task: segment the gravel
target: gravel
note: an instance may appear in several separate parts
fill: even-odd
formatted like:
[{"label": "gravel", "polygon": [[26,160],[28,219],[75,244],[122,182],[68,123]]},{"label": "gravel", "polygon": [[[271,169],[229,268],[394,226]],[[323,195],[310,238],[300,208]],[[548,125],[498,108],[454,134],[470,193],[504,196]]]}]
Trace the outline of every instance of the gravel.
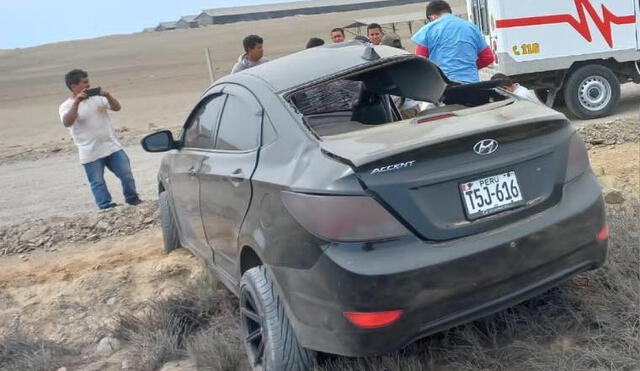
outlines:
[{"label": "gravel", "polygon": [[578,129],[579,132],[588,148],[595,146],[606,145],[611,145],[622,144],[628,142],[640,142],[640,123],[637,121],[622,119],[617,119],[612,121],[589,125]]},{"label": "gravel", "polygon": [[157,202],[144,202],[137,206],[120,206],[104,212],[92,212],[70,217],[52,217],[44,219],[38,219],[0,229],[0,255],[22,254],[38,249],[45,249],[54,251],[57,245],[70,242],[97,241],[107,237],[132,235],[158,224],[159,214]]}]

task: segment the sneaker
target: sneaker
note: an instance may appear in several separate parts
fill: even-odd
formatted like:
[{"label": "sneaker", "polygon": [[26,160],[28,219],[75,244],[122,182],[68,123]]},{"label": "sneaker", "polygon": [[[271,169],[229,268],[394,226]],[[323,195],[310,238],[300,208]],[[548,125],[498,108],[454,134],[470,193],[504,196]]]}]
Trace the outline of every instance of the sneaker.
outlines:
[{"label": "sneaker", "polygon": [[136,197],[136,198],[125,202],[128,204],[134,206],[136,206],[142,203],[143,202],[140,198]]},{"label": "sneaker", "polygon": [[118,203],[113,203],[113,202],[108,205],[98,210],[103,212],[114,208],[120,205],[116,204]]}]

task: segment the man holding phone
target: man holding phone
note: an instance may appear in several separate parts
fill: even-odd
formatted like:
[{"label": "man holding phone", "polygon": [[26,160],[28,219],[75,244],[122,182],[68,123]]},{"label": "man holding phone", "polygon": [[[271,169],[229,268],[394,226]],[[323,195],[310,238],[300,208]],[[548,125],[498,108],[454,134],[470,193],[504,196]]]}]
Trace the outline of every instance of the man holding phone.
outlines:
[{"label": "man holding phone", "polygon": [[84,168],[96,203],[99,209],[104,210],[117,206],[112,200],[104,179],[104,172],[105,166],[120,179],[126,203],[136,206],[142,202],[138,196],[128,156],[124,151],[117,138],[109,117],[107,110],[117,111],[121,110],[121,105],[110,93],[99,88],[90,89],[90,85],[87,72],[78,69],[74,69],[65,75],[65,83],[73,95],[60,105],[59,112],[60,118],[64,126],[68,128],[78,149],[80,161]]}]

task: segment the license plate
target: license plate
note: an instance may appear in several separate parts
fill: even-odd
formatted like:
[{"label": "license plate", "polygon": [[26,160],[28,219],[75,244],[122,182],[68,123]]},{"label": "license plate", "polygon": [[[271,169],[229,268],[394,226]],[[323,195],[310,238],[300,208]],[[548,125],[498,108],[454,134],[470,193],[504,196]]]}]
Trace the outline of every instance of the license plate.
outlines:
[{"label": "license plate", "polygon": [[501,174],[460,184],[460,189],[463,200],[464,200],[465,210],[469,219],[475,219],[486,216],[515,207],[523,203],[523,197],[517,179],[515,172],[510,172]]}]

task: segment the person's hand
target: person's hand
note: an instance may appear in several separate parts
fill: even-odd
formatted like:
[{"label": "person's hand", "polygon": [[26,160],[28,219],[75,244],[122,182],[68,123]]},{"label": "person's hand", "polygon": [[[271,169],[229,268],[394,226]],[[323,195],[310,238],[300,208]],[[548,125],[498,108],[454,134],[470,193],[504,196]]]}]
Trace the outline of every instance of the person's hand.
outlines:
[{"label": "person's hand", "polygon": [[82,101],[88,98],[85,92],[88,89],[84,89],[83,91],[78,94],[75,98],[78,101]]},{"label": "person's hand", "polygon": [[111,95],[110,94],[108,91],[102,90],[101,90],[99,95],[100,95],[107,98]]}]

